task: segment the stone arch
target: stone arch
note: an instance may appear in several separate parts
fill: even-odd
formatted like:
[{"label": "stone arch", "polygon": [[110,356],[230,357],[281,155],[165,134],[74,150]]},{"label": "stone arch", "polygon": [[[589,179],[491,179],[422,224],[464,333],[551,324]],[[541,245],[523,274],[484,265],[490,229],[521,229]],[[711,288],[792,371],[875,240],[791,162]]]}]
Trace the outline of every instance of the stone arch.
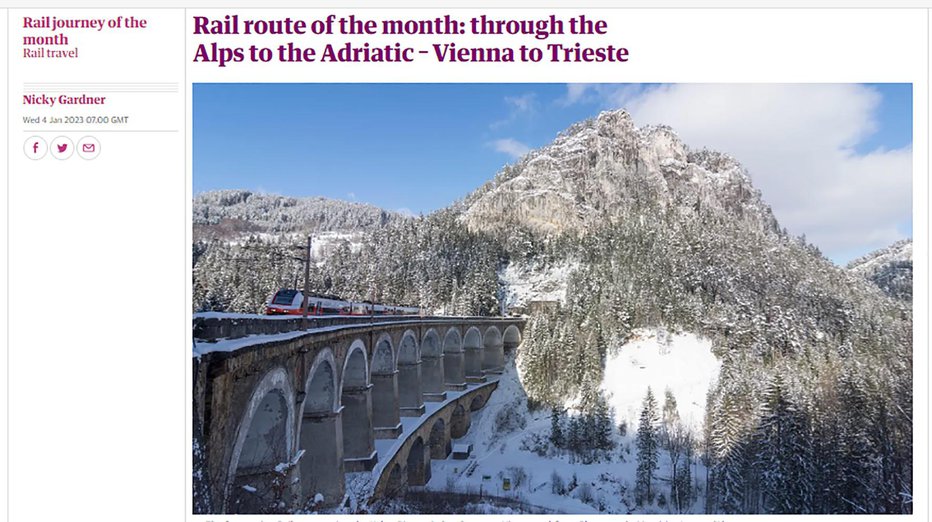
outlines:
[{"label": "stone arch", "polygon": [[520,345],[522,338],[521,330],[515,325],[510,325],[505,330],[503,334],[503,344],[506,351],[512,350],[516,348]]},{"label": "stone arch", "polygon": [[337,399],[337,377],[336,366],[332,351],[328,347],[319,352],[312,364],[304,387],[305,396],[302,409],[306,412],[332,412],[337,410],[339,406]]},{"label": "stone arch", "polygon": [[483,393],[479,393],[474,397],[470,403],[470,411],[476,411],[484,407],[489,397]]},{"label": "stone arch", "polygon": [[502,335],[497,326],[489,326],[486,330],[483,336],[483,360],[482,369],[487,372],[502,373],[504,366],[504,352]]},{"label": "stone arch", "polygon": [[294,442],[293,429],[296,413],[293,389],[285,369],[278,366],[266,373],[253,390],[236,431],[224,492],[225,498],[225,511],[232,513],[258,512],[267,506],[257,504],[261,498],[242,487],[246,485],[269,492],[274,468],[279,462],[286,462],[292,459]]},{"label": "stone arch", "polygon": [[403,333],[401,341],[399,344],[397,359],[399,363],[413,363],[420,360],[420,352],[416,334],[411,330],[407,330]]},{"label": "stone arch", "polygon": [[429,328],[424,334],[421,344],[421,355],[422,359],[429,356],[438,357],[442,356],[442,350],[440,342],[440,336],[435,328]]},{"label": "stone arch", "polygon": [[430,480],[431,472],[429,453],[429,448],[425,445],[422,437],[416,437],[409,450],[406,463],[407,473],[407,482],[408,486],[423,486]]},{"label": "stone arch", "polygon": [[412,330],[406,330],[403,335],[397,352],[398,380],[400,415],[408,417],[418,417],[424,413],[425,407],[423,402],[420,351],[416,335]]},{"label": "stone arch", "polygon": [[395,372],[395,358],[394,347],[390,337],[387,333],[383,333],[378,339],[373,350],[372,362],[370,369],[370,374],[385,374]]},{"label": "stone arch", "polygon": [[385,492],[387,496],[400,496],[403,492],[406,486],[405,475],[402,470],[400,464],[396,463],[392,468],[387,483]]},{"label": "stone arch", "polygon": [[302,403],[302,418],[300,428],[300,444],[304,454],[299,462],[302,503],[320,494],[324,497],[324,504],[330,504],[338,502],[343,498],[344,486],[343,440],[339,391],[337,387],[337,373],[332,350],[325,348],[319,352],[308,372],[304,389],[305,397]]},{"label": "stone arch", "polygon": [[424,334],[421,344],[421,371],[424,401],[440,402],[446,399],[444,384],[444,356],[438,332],[435,328],[431,328]]},{"label": "stone arch", "polygon": [[464,367],[464,362],[463,341],[458,328],[453,327],[449,329],[444,337],[443,343],[444,363],[444,381],[447,387],[455,389],[464,389],[466,385],[466,379]]},{"label": "stone arch", "polygon": [[467,330],[463,340],[464,358],[464,369],[465,377],[468,382],[480,382],[484,381],[482,369],[483,355],[483,348],[482,335],[479,329],[475,327],[472,327]]},{"label": "stone arch", "polygon": [[355,339],[348,350],[346,358],[343,367],[341,391],[349,387],[364,387],[369,385],[369,374],[367,350],[364,341],[360,339]]},{"label": "stone arch", "polygon": [[390,336],[386,333],[379,337],[373,350],[373,355],[370,369],[371,397],[375,438],[396,438],[401,432],[399,402],[398,373],[395,366],[395,352]]},{"label": "stone arch", "polygon": [[374,467],[377,457],[374,446],[374,439],[372,427],[372,407],[366,346],[362,340],[356,338],[350,346],[344,364],[340,397],[342,409],[341,418],[343,442],[344,468],[346,472],[368,471]]},{"label": "stone arch", "polygon": [[470,412],[461,404],[457,404],[452,414],[450,422],[450,434],[451,438],[456,439],[463,437],[468,431],[471,423]]},{"label": "stone arch", "polygon": [[446,459],[452,451],[452,444],[448,434],[447,425],[442,417],[436,420],[431,428],[428,441],[430,448],[430,459]]}]

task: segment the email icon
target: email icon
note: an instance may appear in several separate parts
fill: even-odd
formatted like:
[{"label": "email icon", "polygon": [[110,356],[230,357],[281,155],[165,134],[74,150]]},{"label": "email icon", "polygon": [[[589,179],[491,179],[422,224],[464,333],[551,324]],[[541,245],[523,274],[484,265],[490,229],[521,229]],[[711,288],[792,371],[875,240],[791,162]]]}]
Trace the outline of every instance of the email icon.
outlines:
[{"label": "email icon", "polygon": [[100,154],[100,144],[98,140],[91,136],[85,136],[78,141],[77,152],[82,159],[90,160],[94,159]]}]

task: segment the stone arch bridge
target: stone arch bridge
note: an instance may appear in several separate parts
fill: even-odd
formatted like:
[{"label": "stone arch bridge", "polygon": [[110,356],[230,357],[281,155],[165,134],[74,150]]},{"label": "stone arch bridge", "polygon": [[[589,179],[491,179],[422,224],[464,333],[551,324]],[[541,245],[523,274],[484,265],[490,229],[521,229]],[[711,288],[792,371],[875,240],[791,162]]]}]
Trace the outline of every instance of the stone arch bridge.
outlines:
[{"label": "stone arch bridge", "polygon": [[[410,485],[424,485],[430,477],[430,460],[448,456],[452,440],[464,436],[469,427],[471,412],[483,407],[498,383],[490,374],[502,373],[505,351],[518,347],[526,320],[519,318],[429,318],[357,321],[325,326],[312,325],[309,330],[250,336],[237,339],[199,340],[197,320],[195,326],[194,390],[195,488],[200,488],[202,498],[195,508],[212,513],[285,512],[313,504],[317,507],[337,505],[346,498],[345,473],[373,472],[374,495],[392,494]],[[378,455],[376,440],[396,439],[388,455]]]}]

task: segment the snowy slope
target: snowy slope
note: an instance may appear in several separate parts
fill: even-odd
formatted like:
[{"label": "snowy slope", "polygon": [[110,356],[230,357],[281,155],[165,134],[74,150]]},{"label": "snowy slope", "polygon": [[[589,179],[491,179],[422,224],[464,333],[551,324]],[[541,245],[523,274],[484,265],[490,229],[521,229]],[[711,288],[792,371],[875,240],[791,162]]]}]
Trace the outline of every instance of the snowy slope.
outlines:
[{"label": "snowy slope", "polygon": [[[454,444],[473,444],[473,454],[469,460],[444,459],[432,461],[432,477],[426,489],[441,491],[474,492],[513,498],[532,505],[563,513],[598,513],[597,509],[570,496],[553,495],[549,484],[551,472],[558,471],[568,482],[575,471],[581,481],[599,483],[598,476],[604,471],[605,465],[584,466],[572,464],[566,459],[547,459],[521,448],[523,440],[533,433],[545,434],[549,432],[549,411],[528,412],[525,392],[520,383],[512,361],[500,379],[498,388],[484,408],[474,413],[469,431],[463,438],[455,440]],[[509,409],[525,419],[527,424],[524,428],[502,433],[496,429],[496,417],[504,410]],[[522,468],[528,476],[525,483],[509,491],[502,489],[502,476],[514,477],[513,469]],[[604,483],[606,502],[615,492],[609,483]]]},{"label": "snowy slope", "polygon": [[874,274],[881,270],[886,265],[903,262],[912,262],[913,247],[912,240],[907,239],[896,242],[885,248],[870,253],[849,263],[846,267],[850,272],[869,279]]},{"label": "snowy slope", "polygon": [[636,426],[648,386],[652,388],[653,392],[662,408],[665,390],[670,389],[677,401],[680,417],[697,435],[701,434],[705,410],[706,393],[719,374],[721,363],[711,351],[711,341],[689,334],[672,334],[660,329],[638,329],[631,341],[611,352],[607,358],[602,389],[610,396],[609,401],[616,411],[616,421],[626,420],[629,427]]},{"label": "snowy slope", "polygon": [[[471,427],[467,435],[453,444],[473,444],[473,456],[466,460],[432,460],[432,477],[427,486],[428,490],[466,492],[508,497],[549,511],[578,514],[599,513],[667,513],[666,509],[653,506],[635,508],[633,493],[637,463],[635,436],[637,420],[647,386],[652,386],[662,408],[664,390],[669,388],[677,398],[680,415],[686,424],[700,434],[704,411],[706,391],[717,377],[720,363],[711,352],[711,342],[690,334],[671,334],[659,329],[638,330],[634,339],[612,351],[607,361],[602,389],[611,394],[610,402],[616,413],[615,424],[626,421],[629,428],[625,437],[615,431],[613,436],[617,445],[609,461],[585,464],[563,451],[553,449],[544,457],[534,451],[535,445],[546,440],[550,432],[550,409],[528,411],[525,392],[512,360],[508,361],[497,390],[483,409],[473,414]],[[568,485],[575,476],[579,486],[563,495],[553,493],[552,476],[555,472]],[[668,460],[662,455],[657,475],[659,485],[669,478]],[[515,484],[515,476],[526,474],[524,482],[508,491],[503,489],[503,478],[508,477]],[[704,468],[695,462],[694,476],[701,482],[704,478]],[[694,513],[702,513],[702,499],[690,510]],[[509,411],[512,419],[524,419],[504,422]],[[586,503],[579,498],[592,496]],[[503,431],[498,425],[509,426]]]}]

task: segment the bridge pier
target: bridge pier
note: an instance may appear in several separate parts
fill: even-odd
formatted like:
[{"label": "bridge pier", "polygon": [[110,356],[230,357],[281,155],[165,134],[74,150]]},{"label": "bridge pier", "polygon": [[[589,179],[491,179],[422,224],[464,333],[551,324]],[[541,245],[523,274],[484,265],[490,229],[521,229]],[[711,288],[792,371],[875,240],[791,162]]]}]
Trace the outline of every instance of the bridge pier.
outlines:
[{"label": "bridge pier", "polygon": [[344,494],[344,471],[341,411],[332,412],[305,412],[302,420],[300,446],[305,452],[299,462],[302,505],[312,501],[318,493],[324,497],[323,504],[329,506],[335,505],[342,501]]},{"label": "bridge pier", "polygon": [[371,393],[372,385],[366,385],[361,387],[351,388],[344,388],[341,398],[343,406],[342,420],[344,463],[345,472],[355,472],[372,470],[379,459],[374,446],[374,433],[372,425],[372,410]]},{"label": "bridge pier", "polygon": [[486,331],[483,337],[483,347],[484,345],[482,367],[483,373],[502,374],[504,369],[504,356],[503,339],[499,329],[490,326]]},{"label": "bridge pier", "polygon": [[446,398],[446,393],[444,387],[444,356],[425,356],[422,356],[422,373],[424,389],[423,397],[426,402],[443,402]]},{"label": "bridge pier", "polygon": [[399,363],[399,393],[400,415],[407,417],[418,417],[424,414],[425,410],[421,385],[421,361],[417,361],[412,363]]},{"label": "bridge pier", "polygon": [[372,402],[374,433],[375,439],[383,439],[396,438],[402,433],[402,426],[400,421],[399,394],[397,378],[398,371],[382,374],[372,374],[371,379],[373,385],[372,394]]},{"label": "bridge pier", "polygon": [[478,347],[467,347],[465,351],[465,356],[464,361],[466,382],[471,383],[481,383],[486,381],[486,377],[482,374],[482,350]]},{"label": "bridge pier", "polygon": [[445,373],[444,379],[446,389],[457,391],[461,391],[466,389],[466,378],[464,370],[464,354],[461,350],[456,352],[450,352],[445,355],[445,363],[444,367]]}]

